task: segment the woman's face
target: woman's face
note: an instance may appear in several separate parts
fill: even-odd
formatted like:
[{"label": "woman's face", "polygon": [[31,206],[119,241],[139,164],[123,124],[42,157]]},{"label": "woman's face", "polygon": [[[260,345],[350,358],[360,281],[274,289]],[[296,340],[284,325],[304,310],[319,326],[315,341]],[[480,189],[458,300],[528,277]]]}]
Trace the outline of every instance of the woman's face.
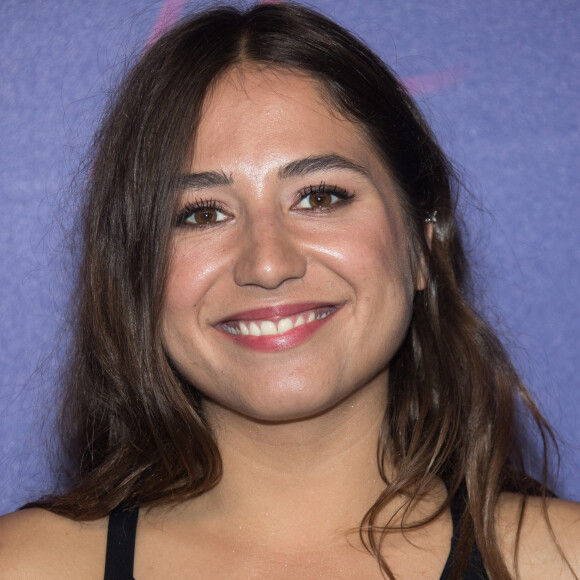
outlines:
[{"label": "woman's face", "polygon": [[182,375],[221,407],[255,419],[275,421],[303,418],[321,413],[348,399],[354,392],[372,385],[386,387],[389,361],[400,345],[409,326],[415,285],[402,213],[391,177],[359,129],[327,106],[313,81],[294,73],[248,68],[231,70],[219,81],[204,106],[191,162],[184,172],[184,188],[179,199],[179,217],[175,225],[162,320],[163,340],[167,353]]}]

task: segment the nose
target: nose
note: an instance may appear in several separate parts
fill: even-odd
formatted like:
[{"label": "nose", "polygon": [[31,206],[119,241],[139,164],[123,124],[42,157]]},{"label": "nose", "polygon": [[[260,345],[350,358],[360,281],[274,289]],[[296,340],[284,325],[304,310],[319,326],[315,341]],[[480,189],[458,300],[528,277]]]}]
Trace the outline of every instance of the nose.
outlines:
[{"label": "nose", "polygon": [[245,232],[239,246],[239,252],[234,267],[234,280],[239,286],[250,285],[258,286],[267,289],[274,289],[289,280],[302,278],[306,271],[306,257],[300,250],[300,245],[297,239],[283,222],[283,219],[266,219],[246,225]]}]

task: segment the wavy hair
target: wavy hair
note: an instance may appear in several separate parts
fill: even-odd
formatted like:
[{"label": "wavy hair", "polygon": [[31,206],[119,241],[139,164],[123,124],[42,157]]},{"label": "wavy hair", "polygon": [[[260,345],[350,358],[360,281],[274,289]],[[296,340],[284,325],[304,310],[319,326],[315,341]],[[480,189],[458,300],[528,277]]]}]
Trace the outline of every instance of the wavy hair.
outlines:
[{"label": "wavy hair", "polygon": [[[220,481],[221,462],[216,443],[202,413],[198,390],[184,381],[172,367],[162,347],[160,322],[176,196],[176,179],[190,154],[204,99],[224,71],[246,63],[305,74],[314,80],[331,106],[362,129],[398,185],[413,254],[425,264],[427,287],[415,296],[411,325],[404,342],[390,364],[387,404],[376,457],[386,488],[361,522],[361,538],[388,577],[395,578],[381,555],[381,544],[388,530],[375,524],[382,507],[398,494],[406,494],[410,502],[442,478],[449,492],[447,502],[427,522],[446,509],[454,495],[463,491],[467,496],[453,578],[460,578],[476,541],[491,577],[509,577],[494,531],[494,510],[499,493],[506,490],[546,496],[546,486],[525,475],[518,417],[524,411],[542,433],[544,460],[552,434],[519,378],[499,340],[470,304],[468,265],[457,223],[456,199],[460,186],[452,167],[412,99],[390,68],[349,32],[312,10],[292,3],[260,4],[246,9],[219,7],[187,18],[161,38],[136,62],[117,90],[94,142],[81,224],[83,245],[78,283],[73,346],[64,377],[63,440],[72,470],[67,491],[35,503],[74,520],[104,517],[119,503],[137,507],[176,502],[202,494]],[[396,475],[389,481],[383,469],[387,453],[395,463]],[[437,213],[431,241],[426,237],[425,217]]]}]

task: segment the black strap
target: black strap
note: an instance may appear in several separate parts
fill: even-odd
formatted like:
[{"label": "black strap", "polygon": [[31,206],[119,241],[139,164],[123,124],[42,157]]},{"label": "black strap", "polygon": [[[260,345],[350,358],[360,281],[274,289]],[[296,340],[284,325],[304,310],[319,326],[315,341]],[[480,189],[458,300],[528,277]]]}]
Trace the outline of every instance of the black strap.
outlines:
[{"label": "black strap", "polygon": [[[457,547],[460,533],[462,513],[467,502],[467,491],[463,484],[453,498],[450,505],[453,528],[450,550],[444,569],[439,580],[448,580],[451,576],[451,574],[456,557]],[[481,554],[476,544],[474,544],[468,566],[462,580],[489,580],[489,576],[487,575]]]},{"label": "black strap", "polygon": [[139,510],[128,510],[121,507],[117,507],[109,514],[105,569],[104,580],[133,580],[133,573],[135,546],[136,530]]}]

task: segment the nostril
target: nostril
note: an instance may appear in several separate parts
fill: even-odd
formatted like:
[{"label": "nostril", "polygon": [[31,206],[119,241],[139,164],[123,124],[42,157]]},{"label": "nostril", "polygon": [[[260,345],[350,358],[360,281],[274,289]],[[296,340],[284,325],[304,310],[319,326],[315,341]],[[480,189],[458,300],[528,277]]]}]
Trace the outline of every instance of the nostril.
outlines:
[{"label": "nostril", "polygon": [[298,243],[289,234],[284,234],[270,225],[266,236],[262,235],[258,240],[255,236],[249,237],[236,258],[234,268],[234,277],[237,285],[254,285],[272,289],[276,288],[287,280],[302,278],[306,271],[306,259]]}]

